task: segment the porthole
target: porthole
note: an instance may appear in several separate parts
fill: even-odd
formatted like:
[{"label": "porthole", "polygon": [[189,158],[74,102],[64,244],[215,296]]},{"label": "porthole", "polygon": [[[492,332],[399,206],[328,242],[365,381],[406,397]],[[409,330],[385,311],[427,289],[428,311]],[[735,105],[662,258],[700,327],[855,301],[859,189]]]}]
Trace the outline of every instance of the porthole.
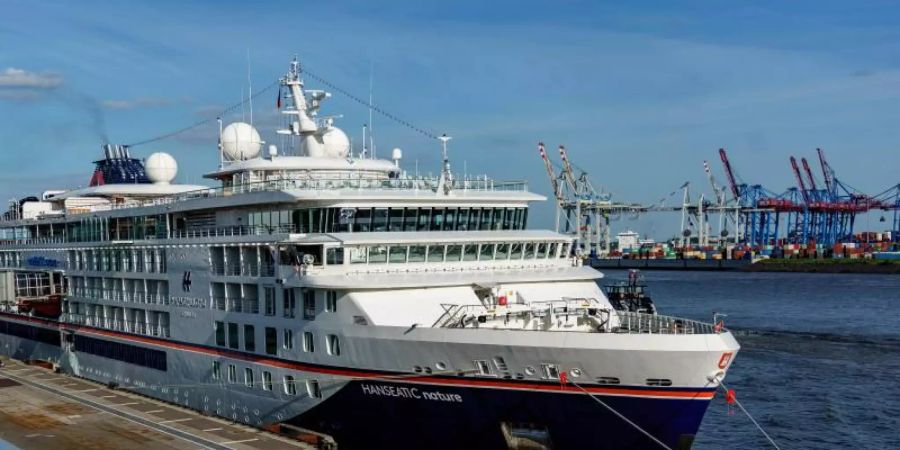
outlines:
[{"label": "porthole", "polygon": [[524,379],[524,375],[521,373],[516,373],[515,377],[517,380],[521,380]]},{"label": "porthole", "polygon": [[422,367],[418,366],[414,366],[413,368],[414,372],[419,373],[423,372],[422,371]]},{"label": "porthole", "polygon": [[573,377],[577,378],[581,376],[582,375],[582,371],[578,368],[574,368],[570,370],[570,375]]},{"label": "porthole", "polygon": [[536,373],[536,371],[534,367],[529,366],[525,368],[525,373],[529,376],[534,376]]},{"label": "porthole", "polygon": [[447,369],[447,365],[446,363],[442,361],[437,361],[439,362],[435,363],[435,368],[440,371],[443,371]]},{"label": "porthole", "polygon": [[432,369],[429,367],[424,367],[424,371],[426,374],[430,374],[432,373]]}]

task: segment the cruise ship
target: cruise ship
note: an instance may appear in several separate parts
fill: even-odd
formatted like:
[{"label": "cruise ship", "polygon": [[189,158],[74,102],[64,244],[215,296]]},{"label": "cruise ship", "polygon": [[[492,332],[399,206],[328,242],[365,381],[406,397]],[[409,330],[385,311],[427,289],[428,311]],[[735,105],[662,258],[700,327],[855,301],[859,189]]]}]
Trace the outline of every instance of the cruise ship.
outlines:
[{"label": "cruise ship", "polygon": [[16,359],[49,361],[67,373],[259,428],[283,423],[332,436],[340,449],[610,449],[691,448],[702,419],[740,346],[724,325],[614,307],[599,286],[600,272],[582,265],[582,252],[572,235],[527,228],[529,205],[546,199],[528,190],[526,183],[453,175],[446,155],[447,137],[435,142],[435,150],[444,149],[438,176],[423,177],[405,171],[399,148],[386,160],[352,150],[349,137],[319,110],[330,94],[304,87],[302,66],[295,59],[279,82],[280,146],[267,145],[252,124],[237,122],[220,128],[218,167],[203,175],[214,187],[174,183],[179,166],[171,155],[159,152],[140,158],[126,146],[104,145],[86,187],[52,191],[12,203],[0,222],[0,352]]}]

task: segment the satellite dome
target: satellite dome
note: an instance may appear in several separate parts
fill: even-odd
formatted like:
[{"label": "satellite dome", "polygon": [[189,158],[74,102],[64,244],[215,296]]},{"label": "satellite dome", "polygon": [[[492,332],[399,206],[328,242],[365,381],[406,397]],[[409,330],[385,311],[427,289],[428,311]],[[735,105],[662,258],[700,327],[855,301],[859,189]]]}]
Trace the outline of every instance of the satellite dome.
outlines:
[{"label": "satellite dome", "polygon": [[324,148],[324,154],[323,156],[331,158],[344,158],[348,156],[350,151],[350,142],[348,136],[340,129],[336,127],[331,127],[322,134],[322,141]]},{"label": "satellite dome", "polygon": [[151,182],[158,184],[168,184],[175,179],[178,170],[178,166],[176,161],[169,153],[158,152],[150,155],[145,162],[145,169],[147,176]]},{"label": "satellite dome", "polygon": [[242,122],[236,122],[230,124],[224,128],[221,135],[222,149],[226,160],[233,161],[238,161],[256,158],[260,153],[262,142],[259,134],[255,128],[249,124]]}]

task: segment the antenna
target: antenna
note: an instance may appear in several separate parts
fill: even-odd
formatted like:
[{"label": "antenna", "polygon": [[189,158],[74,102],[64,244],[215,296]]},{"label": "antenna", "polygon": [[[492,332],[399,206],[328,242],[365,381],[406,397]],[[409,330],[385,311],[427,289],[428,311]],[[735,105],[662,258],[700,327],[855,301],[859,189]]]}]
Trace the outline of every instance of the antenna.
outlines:
[{"label": "antenna", "polygon": [[441,176],[439,182],[439,186],[443,187],[444,192],[448,194],[451,189],[452,181],[452,177],[447,149],[447,142],[453,138],[444,134],[437,138],[441,141],[442,155],[442,159],[443,163],[442,167]]},{"label": "antenna", "polygon": [[250,51],[249,46],[247,49],[247,66],[248,88],[250,93],[249,98],[250,121],[251,127],[253,124],[253,94],[251,74]]},{"label": "antenna", "polygon": [[374,83],[374,62],[370,62],[369,92],[369,100],[368,104],[369,121],[368,119],[370,145],[368,146],[371,150],[373,160],[375,157],[375,149],[373,133],[374,128],[373,123],[373,101],[374,97],[373,93],[374,89],[373,87]]}]

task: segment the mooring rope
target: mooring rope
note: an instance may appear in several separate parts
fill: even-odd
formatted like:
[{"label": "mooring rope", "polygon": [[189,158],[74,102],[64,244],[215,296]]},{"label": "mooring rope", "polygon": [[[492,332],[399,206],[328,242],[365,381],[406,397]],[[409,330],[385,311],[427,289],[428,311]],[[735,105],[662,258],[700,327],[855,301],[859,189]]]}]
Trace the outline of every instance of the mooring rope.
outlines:
[{"label": "mooring rope", "polygon": [[668,450],[672,450],[671,448],[647,431],[607,404],[578,384],[575,381],[567,380],[572,384],[579,389],[590,396],[595,401],[607,409],[621,419],[645,435],[661,447]]},{"label": "mooring rope", "polygon": [[[779,446],[773,439],[763,428],[741,403],[735,396],[731,398],[734,402],[744,413],[768,441],[776,450],[780,450]],[[725,384],[720,380],[718,383],[720,387],[724,389],[727,395],[729,390]]]}]

